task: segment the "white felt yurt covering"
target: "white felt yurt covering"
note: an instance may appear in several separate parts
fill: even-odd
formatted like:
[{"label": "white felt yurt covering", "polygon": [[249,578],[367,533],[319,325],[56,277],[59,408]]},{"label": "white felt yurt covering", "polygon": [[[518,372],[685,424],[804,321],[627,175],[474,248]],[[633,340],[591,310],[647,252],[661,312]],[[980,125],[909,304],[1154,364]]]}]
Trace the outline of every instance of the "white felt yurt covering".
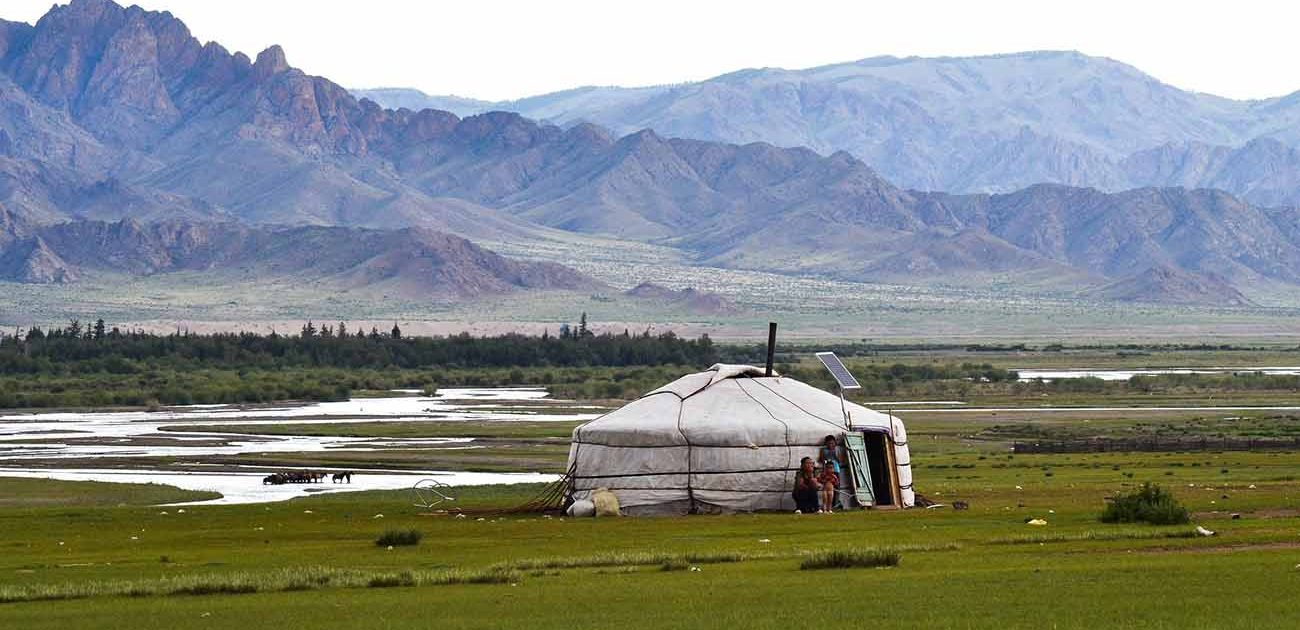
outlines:
[{"label": "white felt yurt covering", "polygon": [[914,505],[909,454],[904,426],[898,418],[851,403],[844,404],[853,426],[845,427],[840,397],[789,378],[763,376],[763,370],[752,366],[714,365],[709,371],[687,375],[621,408],[574,429],[569,459],[572,500],[587,499],[597,487],[614,491],[625,514],[684,514],[696,512],[738,512],[794,509],[791,493],[795,473],[803,456],[815,457],[826,435],[856,431],[873,431],[887,434],[893,447],[894,478],[903,507]]}]

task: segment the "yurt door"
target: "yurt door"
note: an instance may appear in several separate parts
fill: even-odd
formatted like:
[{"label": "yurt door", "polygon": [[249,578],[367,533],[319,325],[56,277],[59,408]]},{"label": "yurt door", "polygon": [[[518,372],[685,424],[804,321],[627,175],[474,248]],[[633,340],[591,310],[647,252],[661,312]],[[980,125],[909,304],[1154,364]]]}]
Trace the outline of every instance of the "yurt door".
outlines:
[{"label": "yurt door", "polygon": [[862,506],[871,506],[875,504],[875,499],[871,477],[871,473],[863,435],[858,432],[850,431],[845,434],[845,450],[846,450],[853,490],[858,504]]}]

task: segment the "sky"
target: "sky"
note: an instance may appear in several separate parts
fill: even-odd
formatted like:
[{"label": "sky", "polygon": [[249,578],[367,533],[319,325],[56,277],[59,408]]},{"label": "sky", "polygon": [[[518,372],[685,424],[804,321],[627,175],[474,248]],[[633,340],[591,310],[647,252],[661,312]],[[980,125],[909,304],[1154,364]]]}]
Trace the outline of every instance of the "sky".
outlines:
[{"label": "sky", "polygon": [[[881,55],[958,56],[1039,50],[1073,50],[1123,61],[1176,87],[1241,99],[1280,96],[1300,89],[1300,37],[1294,37],[1300,3],[1255,1],[1078,0],[1073,2],[1004,0],[780,1],[680,0],[628,1],[382,0],[138,0],[142,8],[170,11],[185,22],[195,36],[253,56],[270,44],[282,44],[292,65],[351,88],[412,87],[431,93],[504,100],[585,85],[651,85],[700,80],[742,68],[763,67],[803,68]],[[2,0],[0,18],[33,22],[50,8],[50,0]]]}]

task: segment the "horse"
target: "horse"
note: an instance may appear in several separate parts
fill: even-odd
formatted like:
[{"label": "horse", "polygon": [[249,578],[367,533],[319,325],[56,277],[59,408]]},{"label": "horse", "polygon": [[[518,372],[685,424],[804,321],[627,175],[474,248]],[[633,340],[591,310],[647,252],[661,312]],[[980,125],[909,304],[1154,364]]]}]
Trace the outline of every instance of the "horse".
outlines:
[{"label": "horse", "polygon": [[339,483],[345,481],[350,484],[351,480],[352,472],[340,472],[332,474],[332,483]]}]

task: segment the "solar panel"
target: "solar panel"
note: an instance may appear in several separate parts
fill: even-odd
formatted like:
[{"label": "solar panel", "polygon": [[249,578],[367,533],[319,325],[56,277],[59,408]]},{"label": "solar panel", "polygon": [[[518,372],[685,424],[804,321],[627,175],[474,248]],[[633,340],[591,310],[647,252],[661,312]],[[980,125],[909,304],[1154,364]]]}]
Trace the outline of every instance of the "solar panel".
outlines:
[{"label": "solar panel", "polygon": [[842,362],[833,352],[818,352],[816,356],[836,380],[839,386],[842,390],[857,389],[861,387],[859,383]]}]

